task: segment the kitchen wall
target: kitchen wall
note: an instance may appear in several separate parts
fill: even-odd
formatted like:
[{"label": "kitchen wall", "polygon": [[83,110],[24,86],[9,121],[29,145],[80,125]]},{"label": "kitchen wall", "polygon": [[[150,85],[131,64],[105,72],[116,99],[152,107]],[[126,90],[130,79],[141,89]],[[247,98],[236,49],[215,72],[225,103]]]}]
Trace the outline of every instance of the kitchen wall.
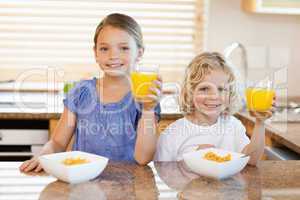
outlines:
[{"label": "kitchen wall", "polygon": [[[233,42],[237,41],[245,45],[248,53],[249,75],[251,80],[262,78],[271,71],[275,71],[275,78],[277,83],[282,85],[287,84],[287,92],[284,90],[280,90],[280,96],[284,96],[286,93],[290,96],[300,96],[300,88],[298,83],[300,75],[300,58],[299,54],[300,50],[300,15],[259,14],[245,12],[241,8],[241,0],[207,0],[208,4],[207,13],[207,27],[205,48],[210,51],[214,50],[221,51],[227,46]],[[237,49],[232,55],[232,62],[239,68],[241,68],[240,52]],[[242,68],[240,70],[242,75]]]}]

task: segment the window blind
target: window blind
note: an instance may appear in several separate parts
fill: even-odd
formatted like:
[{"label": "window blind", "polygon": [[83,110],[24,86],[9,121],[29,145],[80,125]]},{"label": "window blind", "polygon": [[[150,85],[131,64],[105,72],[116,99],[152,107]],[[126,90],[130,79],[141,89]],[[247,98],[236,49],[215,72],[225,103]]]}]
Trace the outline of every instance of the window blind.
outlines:
[{"label": "window blind", "polygon": [[201,38],[203,37],[203,29],[195,25],[201,19],[203,2],[199,0],[90,0],[83,1],[79,0],[2,0],[0,3],[0,69],[5,70],[13,69],[22,70],[38,67],[56,67],[64,69],[65,72],[70,73],[93,72],[98,69],[92,50],[93,44],[93,37],[95,29],[99,22],[107,15],[111,13],[116,12],[127,14],[131,16],[141,25],[143,33],[145,46],[146,47],[142,62],[145,65],[159,65],[160,69],[175,69],[184,68],[202,46]]}]

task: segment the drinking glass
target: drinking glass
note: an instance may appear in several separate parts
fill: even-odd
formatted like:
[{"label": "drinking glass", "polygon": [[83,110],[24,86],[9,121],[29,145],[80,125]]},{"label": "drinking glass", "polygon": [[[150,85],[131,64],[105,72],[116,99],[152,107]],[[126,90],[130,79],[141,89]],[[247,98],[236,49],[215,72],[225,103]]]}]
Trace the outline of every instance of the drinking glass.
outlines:
[{"label": "drinking glass", "polygon": [[143,66],[139,66],[131,72],[132,91],[134,96],[137,97],[144,97],[150,94],[151,94],[150,87],[154,87],[153,81],[158,79],[158,66],[146,66],[148,67]]},{"label": "drinking glass", "polygon": [[250,111],[256,111],[263,112],[268,110],[271,108],[274,96],[275,96],[275,91],[273,87],[273,82],[271,81],[263,81],[256,84],[250,83],[246,89],[245,93],[246,97],[246,101],[247,109]]}]

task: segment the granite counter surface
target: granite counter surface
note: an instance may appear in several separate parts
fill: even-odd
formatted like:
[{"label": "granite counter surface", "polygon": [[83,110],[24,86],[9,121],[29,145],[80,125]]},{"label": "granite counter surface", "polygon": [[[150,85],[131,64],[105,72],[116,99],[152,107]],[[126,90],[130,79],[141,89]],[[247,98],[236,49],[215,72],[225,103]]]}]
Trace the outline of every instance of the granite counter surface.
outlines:
[{"label": "granite counter surface", "polygon": [[[286,147],[299,154],[300,154],[300,123],[298,122],[277,122],[267,121],[266,124],[266,135],[279,144],[281,144]],[[253,117],[252,117],[247,113],[238,113],[237,116],[244,122],[253,124],[255,120]]]},{"label": "granite counter surface", "polygon": [[59,181],[55,178],[44,173],[36,173],[23,174],[19,172],[18,167],[21,163],[19,162],[0,162],[0,194],[1,199],[31,199],[50,200],[55,199],[59,200],[72,199],[96,199],[98,200],[111,199],[121,200],[140,199],[150,200],[155,199],[197,199],[248,200],[271,199],[296,200],[300,199],[300,161],[262,161],[258,167],[247,166],[244,170],[230,178],[223,180],[218,180],[200,176],[190,172],[182,162],[159,162],[151,163],[147,166],[138,166],[134,164],[110,162],[100,176],[93,180],[79,184],[72,185]]}]

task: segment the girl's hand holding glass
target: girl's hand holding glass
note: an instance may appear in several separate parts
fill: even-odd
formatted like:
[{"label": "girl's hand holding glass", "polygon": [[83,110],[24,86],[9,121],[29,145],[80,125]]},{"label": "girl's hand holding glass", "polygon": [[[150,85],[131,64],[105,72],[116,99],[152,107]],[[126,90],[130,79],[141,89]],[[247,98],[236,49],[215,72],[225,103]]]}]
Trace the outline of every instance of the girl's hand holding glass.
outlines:
[{"label": "girl's hand holding glass", "polygon": [[157,104],[159,103],[162,93],[162,79],[160,75],[158,75],[156,80],[154,80],[149,88],[149,94],[148,94],[144,96],[135,96],[135,100],[143,105],[143,110],[149,111],[154,109]]},{"label": "girl's hand holding glass", "polygon": [[154,66],[150,67],[143,67],[139,66],[138,68],[131,72],[132,92],[136,101],[143,104],[143,109],[146,110],[153,110],[155,107],[159,102],[162,92],[162,79],[160,75],[158,73],[158,67]]}]

